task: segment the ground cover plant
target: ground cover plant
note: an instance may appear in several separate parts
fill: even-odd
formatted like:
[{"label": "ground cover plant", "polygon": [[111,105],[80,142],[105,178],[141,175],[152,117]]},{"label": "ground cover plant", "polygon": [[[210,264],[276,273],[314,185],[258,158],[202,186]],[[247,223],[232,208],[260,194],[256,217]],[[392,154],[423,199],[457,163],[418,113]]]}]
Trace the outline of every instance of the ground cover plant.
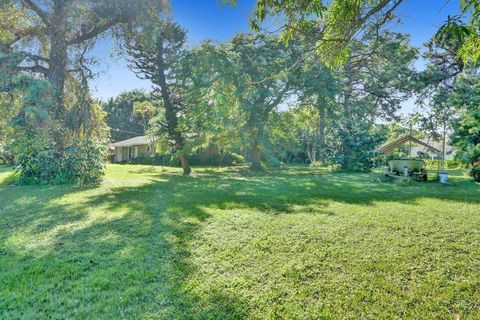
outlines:
[{"label": "ground cover plant", "polygon": [[18,186],[11,183],[12,167],[0,167],[0,319],[72,318],[81,319],[103,318],[152,319],[286,319],[368,319],[391,318],[416,319],[478,319],[480,315],[480,196],[480,185],[456,171],[450,174],[451,184],[384,182],[375,174],[331,173],[322,168],[290,167],[261,174],[250,173],[247,168],[195,169],[191,176],[182,176],[181,169],[134,165],[108,165],[102,185],[89,188],[70,186]]}]

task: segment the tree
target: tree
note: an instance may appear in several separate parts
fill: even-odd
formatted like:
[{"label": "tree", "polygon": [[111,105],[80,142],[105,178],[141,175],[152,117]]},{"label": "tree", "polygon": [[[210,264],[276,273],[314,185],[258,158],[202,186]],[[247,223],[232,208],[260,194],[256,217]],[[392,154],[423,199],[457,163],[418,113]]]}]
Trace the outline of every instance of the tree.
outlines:
[{"label": "tree", "polygon": [[459,110],[457,118],[453,122],[452,142],[459,150],[458,157],[465,162],[473,165],[480,166],[480,90],[480,81],[476,75],[470,73],[462,76],[456,84],[456,90],[449,96],[449,102]]},{"label": "tree", "polygon": [[[336,99],[340,91],[340,79],[337,72],[329,68],[315,57],[310,56],[303,62],[299,72],[299,77],[295,84],[298,89],[298,101],[301,108],[306,108],[305,113],[299,109],[294,115],[298,116],[305,115],[312,125],[315,123],[315,128],[310,128],[310,134],[302,135],[304,139],[311,136],[311,143],[303,142],[310,145],[311,151],[307,153],[310,159],[314,163],[318,160],[325,165],[327,160],[327,150],[326,145],[327,127],[332,125],[335,117],[335,110],[337,106]],[[311,110],[312,108],[317,110]]]},{"label": "tree", "polygon": [[148,101],[139,102],[135,102],[134,105],[133,109],[133,113],[141,118],[141,122],[143,127],[143,132],[148,132],[149,126],[149,121],[154,117],[157,112],[157,109],[152,102],[147,100]]},{"label": "tree", "polygon": [[456,35],[446,32],[441,32],[434,36],[431,40],[426,43],[426,50],[422,56],[428,63],[424,71],[420,72],[417,76],[416,87],[418,95],[417,102],[421,107],[423,112],[419,118],[422,130],[434,138],[439,139],[443,141],[443,158],[445,158],[447,136],[451,133],[452,126],[452,122],[457,115],[460,107],[451,102],[450,96],[458,90],[457,83],[459,78],[466,71],[471,70],[471,66],[458,58],[464,41]]},{"label": "tree", "polygon": [[[135,1],[123,0],[119,1],[31,0],[3,0],[0,4],[2,16],[8,15],[1,23],[3,28],[0,34],[0,78],[7,78],[5,92],[19,89],[26,98],[22,102],[22,107],[15,118],[17,137],[15,145],[19,161],[28,161],[21,164],[22,172],[28,163],[42,163],[30,167],[29,180],[38,182],[43,179],[42,171],[43,165],[52,167],[49,172],[62,175],[62,168],[70,155],[64,151],[87,152],[100,149],[94,144],[99,143],[91,140],[105,139],[104,115],[97,102],[92,99],[89,93],[88,80],[93,78],[94,74],[89,68],[93,59],[88,55],[96,39],[108,31],[133,21],[139,13],[144,11],[145,6],[155,0]],[[53,177],[48,177],[48,181],[64,181]],[[78,182],[83,177],[74,177]],[[80,175],[87,170],[79,170]],[[90,145],[81,146],[83,142]],[[37,97],[32,100],[27,97]],[[91,166],[96,169],[101,166]],[[97,126],[104,127],[98,130]],[[98,176],[92,172],[92,176]]]},{"label": "tree", "polygon": [[[279,29],[283,41],[287,43],[300,36],[313,40],[310,50],[315,51],[328,66],[340,65],[346,62],[349,55],[351,42],[369,22],[373,22],[372,29],[377,29],[392,19],[394,11],[404,0],[335,0],[331,1],[321,0],[261,0],[256,2],[256,7],[250,25],[254,30],[259,31],[263,22],[267,19],[279,19],[284,22]],[[237,0],[222,0],[223,4],[235,5]]]},{"label": "tree", "polygon": [[140,90],[131,90],[133,91],[123,92],[119,96],[110,99],[102,105],[107,114],[107,123],[110,128],[110,134],[113,141],[119,141],[128,139],[136,136],[148,134],[144,130],[143,121],[141,117],[133,111],[135,104],[147,102],[151,99],[150,95]]},{"label": "tree", "polygon": [[193,148],[212,147],[217,148],[219,153],[226,152],[245,153],[245,147],[244,138],[241,132],[246,120],[246,114],[239,106],[236,89],[231,79],[234,74],[232,64],[228,54],[219,46],[213,44],[208,40],[200,45],[187,51],[182,59],[182,77],[184,81],[184,103],[189,106],[188,112],[184,112],[181,123],[185,127],[189,127],[191,132],[195,132],[197,137],[195,143],[190,142]]},{"label": "tree", "polygon": [[270,147],[277,154],[278,158],[287,162],[291,161],[315,165],[320,161],[324,165],[326,160],[324,138],[321,131],[322,130],[320,109],[313,105],[299,105],[288,110],[273,113],[268,123]]},{"label": "tree", "polygon": [[10,58],[2,61],[1,68],[11,73],[22,72],[42,76],[50,83],[53,95],[52,104],[48,109],[50,120],[57,129],[53,135],[56,143],[57,153],[62,154],[65,146],[67,133],[65,125],[65,121],[68,111],[65,94],[66,83],[69,77],[89,78],[93,75],[88,68],[87,52],[92,48],[93,41],[100,35],[120,24],[132,21],[138,13],[144,9],[146,1],[130,1],[126,0],[116,1],[91,1],[51,0],[38,2],[34,0],[11,1],[5,0],[2,3],[2,10],[14,11],[23,23],[9,24],[0,47],[3,55]]},{"label": "tree", "polygon": [[439,28],[436,37],[442,38],[447,37],[453,38],[460,43],[457,51],[456,58],[460,60],[465,64],[471,63],[476,64],[480,61],[480,0],[460,0],[461,8],[461,13],[454,16],[449,16],[447,21]]},{"label": "tree", "polygon": [[21,107],[21,99],[17,93],[12,91],[8,93],[0,91],[0,108],[1,112],[0,123],[0,161],[4,163],[8,163],[13,164],[15,160],[15,156],[11,146],[15,136],[15,132],[11,122],[18,113]]},{"label": "tree", "polygon": [[188,148],[184,131],[179,125],[179,120],[184,112],[186,107],[183,100],[185,94],[182,79],[177,76],[181,73],[181,59],[185,53],[186,31],[176,24],[158,17],[155,12],[139,27],[137,26],[128,30],[126,37],[125,47],[131,62],[130,67],[139,77],[151,80],[155,87],[154,94],[158,99],[162,101],[161,106],[164,110],[162,116],[166,121],[157,121],[156,134],[167,134],[167,140],[172,143],[178,154],[184,175],[190,174],[191,170],[188,160]]},{"label": "tree", "polygon": [[238,34],[231,42],[224,45],[223,49],[231,62],[230,73],[230,79],[235,89],[240,109],[245,113],[247,118],[243,129],[252,162],[252,170],[262,170],[261,163],[265,145],[265,127],[270,113],[286,100],[295,89],[292,84],[296,75],[295,71],[289,72],[287,76],[282,79],[271,78],[270,76],[288,68],[298,57],[299,53],[293,44],[286,48],[277,38],[261,34],[256,35]]},{"label": "tree", "polygon": [[[406,100],[412,92],[412,84],[414,73],[412,67],[413,62],[417,54],[416,49],[408,46],[408,39],[406,35],[381,30],[376,34],[366,34],[362,41],[353,41],[351,55],[339,73],[341,90],[338,96],[340,104],[338,121],[334,125],[335,136],[342,141],[340,145],[341,150],[336,157],[344,169],[355,170],[363,167],[357,161],[366,157],[357,152],[372,151],[375,147],[374,142],[380,139],[372,139],[368,134],[374,132],[373,125],[377,119],[391,120],[396,118],[396,112],[401,108],[401,102]],[[363,147],[368,145],[372,149],[368,150]],[[366,139],[363,144],[362,139]]]}]

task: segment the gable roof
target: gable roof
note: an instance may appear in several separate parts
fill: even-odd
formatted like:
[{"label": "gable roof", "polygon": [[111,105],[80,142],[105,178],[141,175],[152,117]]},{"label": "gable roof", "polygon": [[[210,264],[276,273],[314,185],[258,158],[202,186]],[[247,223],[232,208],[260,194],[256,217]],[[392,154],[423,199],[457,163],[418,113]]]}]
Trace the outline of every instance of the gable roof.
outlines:
[{"label": "gable roof", "polygon": [[382,153],[389,153],[391,152],[398,147],[410,141],[423,146],[435,152],[442,153],[440,150],[410,135],[406,135],[402,137],[389,143],[384,145],[376,150],[377,152]]},{"label": "gable roof", "polygon": [[121,141],[111,144],[112,147],[126,147],[144,145],[150,145],[156,139],[148,136],[139,136],[133,138]]}]

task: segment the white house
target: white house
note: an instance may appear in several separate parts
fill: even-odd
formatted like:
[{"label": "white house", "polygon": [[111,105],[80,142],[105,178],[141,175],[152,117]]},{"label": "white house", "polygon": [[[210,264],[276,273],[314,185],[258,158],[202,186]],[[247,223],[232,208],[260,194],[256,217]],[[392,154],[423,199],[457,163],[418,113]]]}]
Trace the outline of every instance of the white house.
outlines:
[{"label": "white house", "polygon": [[140,136],[129,139],[117,142],[110,145],[114,150],[114,162],[124,162],[129,161],[143,155],[148,156],[152,155],[154,152],[153,138],[148,136]]}]

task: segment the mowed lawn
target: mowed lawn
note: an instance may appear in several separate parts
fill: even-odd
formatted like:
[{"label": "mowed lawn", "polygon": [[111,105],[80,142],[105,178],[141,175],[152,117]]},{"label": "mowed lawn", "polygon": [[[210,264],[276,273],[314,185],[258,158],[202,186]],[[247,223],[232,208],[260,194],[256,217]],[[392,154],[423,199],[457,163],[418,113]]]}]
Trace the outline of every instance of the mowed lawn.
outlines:
[{"label": "mowed lawn", "polygon": [[0,319],[7,319],[293,319],[480,319],[480,185],[460,176],[450,177],[452,184],[380,182],[374,174],[332,174],[317,169],[291,168],[259,175],[249,173],[244,169],[196,169],[191,177],[183,177],[177,169],[135,165],[109,165],[104,182],[98,187],[86,189],[70,186],[14,186],[3,181],[12,173],[10,169],[0,168]]}]

